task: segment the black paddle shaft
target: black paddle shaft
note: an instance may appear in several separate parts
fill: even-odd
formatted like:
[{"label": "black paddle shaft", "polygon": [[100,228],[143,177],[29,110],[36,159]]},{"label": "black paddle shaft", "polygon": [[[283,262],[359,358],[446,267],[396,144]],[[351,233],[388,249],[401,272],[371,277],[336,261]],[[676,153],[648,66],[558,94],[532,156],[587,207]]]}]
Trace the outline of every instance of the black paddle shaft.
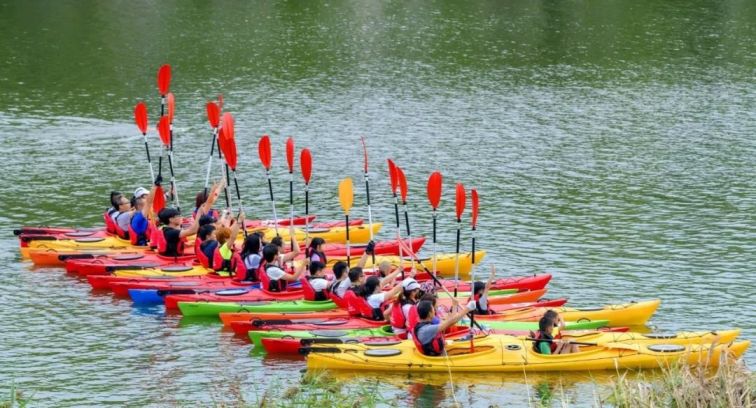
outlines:
[{"label": "black paddle shaft", "polygon": [[407,204],[405,200],[403,203],[404,209],[405,223],[408,237],[411,237],[410,225],[408,211]]},{"label": "black paddle shaft", "polygon": [[[305,184],[305,213],[307,219],[309,215],[309,184]],[[308,223],[310,222],[308,221],[307,221]]]},{"label": "black paddle shaft", "polygon": [[398,230],[401,226],[400,221],[399,209],[398,202],[398,198],[395,192],[394,194],[395,213],[396,225],[396,226]]},{"label": "black paddle shaft", "polygon": [[349,233],[349,215],[345,214],[346,229],[346,233],[347,253],[347,265],[350,265],[350,257],[351,255],[349,249],[349,245],[350,240]]}]

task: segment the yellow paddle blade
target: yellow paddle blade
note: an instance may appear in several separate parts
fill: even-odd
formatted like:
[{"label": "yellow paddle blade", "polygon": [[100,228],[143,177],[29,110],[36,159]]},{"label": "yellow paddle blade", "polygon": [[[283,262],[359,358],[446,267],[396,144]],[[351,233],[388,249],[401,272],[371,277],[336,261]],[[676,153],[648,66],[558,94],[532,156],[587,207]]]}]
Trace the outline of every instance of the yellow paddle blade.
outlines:
[{"label": "yellow paddle blade", "polygon": [[349,215],[349,213],[353,204],[353,183],[351,178],[347,177],[339,182],[338,190],[340,203],[345,215]]}]

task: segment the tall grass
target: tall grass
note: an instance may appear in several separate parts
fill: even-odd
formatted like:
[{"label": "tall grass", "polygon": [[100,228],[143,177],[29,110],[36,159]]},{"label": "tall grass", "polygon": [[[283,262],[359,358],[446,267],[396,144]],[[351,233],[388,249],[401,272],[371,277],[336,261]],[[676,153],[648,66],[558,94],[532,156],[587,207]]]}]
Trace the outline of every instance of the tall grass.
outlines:
[{"label": "tall grass", "polygon": [[394,406],[394,402],[382,398],[379,392],[377,383],[372,386],[347,386],[344,382],[336,380],[326,372],[308,372],[302,378],[299,384],[284,389],[269,387],[258,399],[254,406],[261,407],[337,407],[335,408]]},{"label": "tall grass", "polygon": [[661,369],[661,376],[650,379],[642,375],[635,379],[628,379],[627,372],[622,373],[611,385],[610,395],[597,403],[600,407],[606,404],[620,408],[655,407],[673,407],[677,408],[698,407],[744,408],[756,406],[756,376],[747,369],[743,360],[724,364],[715,370],[702,366],[676,365]]},{"label": "tall grass", "polygon": [[4,399],[0,400],[0,408],[24,408],[28,406],[31,401],[31,397],[28,397],[21,391],[16,387],[15,383],[11,383],[10,388],[9,395],[8,399]]}]

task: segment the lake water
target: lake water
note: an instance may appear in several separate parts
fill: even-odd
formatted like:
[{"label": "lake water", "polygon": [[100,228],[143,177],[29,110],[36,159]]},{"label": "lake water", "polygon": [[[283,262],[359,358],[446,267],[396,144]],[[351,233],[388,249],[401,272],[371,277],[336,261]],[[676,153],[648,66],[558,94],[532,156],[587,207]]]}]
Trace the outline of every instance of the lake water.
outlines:
[{"label": "lake water", "polygon": [[[186,325],[159,309],[134,309],[128,301],[92,293],[87,284],[56,269],[35,269],[20,259],[12,229],[24,224],[98,226],[111,188],[129,192],[150,182],[141,139],[131,117],[135,102],[145,99],[154,125],[159,103],[155,82],[157,67],[167,62],[173,66],[172,92],[176,95],[176,168],[183,205],[203,186],[210,136],[203,104],[222,92],[226,110],[235,114],[240,184],[250,218],[271,218],[264,174],[257,158],[256,142],[262,133],[270,133],[274,147],[274,177],[281,213],[287,213],[283,142],[287,135],[314,153],[311,209],[323,220],[342,217],[336,195],[337,181],[348,174],[357,182],[353,217],[367,217],[361,181],[361,135],[369,147],[372,202],[375,219],[391,224],[393,216],[385,159],[394,158],[407,172],[413,233],[430,235],[430,208],[424,193],[428,174],[442,170],[445,188],[439,215],[439,249],[454,251],[453,188],[456,181],[478,189],[481,197],[478,244],[489,252],[480,271],[494,263],[502,276],[546,272],[554,274],[549,296],[569,296],[571,305],[588,306],[659,297],[664,301],[649,325],[663,331],[741,327],[745,338],[755,340],[756,182],[756,3],[751,1],[442,1],[216,2],[3,2],[0,6],[0,138],[3,148],[0,188],[0,328],[0,396],[14,382],[40,406],[169,405],[175,402],[210,404],[232,399],[236,383],[250,402],[264,390],[300,379],[303,361],[249,355],[250,346],[214,325]],[[502,376],[456,376],[457,398],[466,405],[520,405],[561,391],[576,406],[592,405],[596,388],[588,375]],[[453,399],[444,376],[351,376],[360,385],[380,381],[383,395],[420,406],[449,404]],[[464,231],[463,249],[470,249],[470,232]],[[152,154],[157,156],[157,139],[151,134]],[[303,197],[297,197],[297,211],[303,213]]]}]

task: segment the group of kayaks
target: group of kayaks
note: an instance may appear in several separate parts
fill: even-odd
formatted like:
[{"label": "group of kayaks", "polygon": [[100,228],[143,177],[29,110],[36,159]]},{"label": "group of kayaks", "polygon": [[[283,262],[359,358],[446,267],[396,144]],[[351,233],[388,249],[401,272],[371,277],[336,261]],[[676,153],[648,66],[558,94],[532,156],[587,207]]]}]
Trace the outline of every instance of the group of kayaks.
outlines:
[{"label": "group of kayaks", "polygon": [[[643,333],[630,331],[629,326],[643,326],[654,314],[660,303],[658,299],[589,308],[568,307],[566,298],[545,298],[551,274],[496,279],[489,294],[489,308],[496,313],[475,316],[476,326],[464,321],[446,331],[445,356],[431,357],[422,354],[411,340],[399,340],[387,323],[350,315],[341,299],[309,300],[307,280],[289,285],[284,292],[270,292],[257,283],[242,281],[218,274],[198,263],[191,249],[182,257],[163,257],[146,247],[138,247],[99,228],[24,227],[13,232],[19,237],[22,256],[39,266],[65,267],[67,272],[85,277],[94,290],[111,290],[115,296],[126,297],[141,305],[164,304],[167,312],[178,312],[187,317],[219,318],[224,326],[252,342],[256,351],[306,355],[307,367],[350,370],[433,372],[569,371],[626,368],[655,368],[676,362],[717,365],[726,357],[740,357],[751,342],[738,339],[739,329],[703,332]],[[360,219],[349,223],[350,248],[346,246],[346,226],[340,222],[316,223],[314,217],[278,220],[280,226],[294,224],[298,241],[304,241],[305,235],[324,238],[328,244],[324,249],[330,263],[344,259],[349,253],[353,260],[362,255],[367,241],[380,230],[381,224],[364,225]],[[432,287],[440,285],[456,293],[461,302],[469,297],[470,283],[441,278],[435,285],[428,271],[434,263],[431,259],[399,257],[401,246],[419,252],[426,239],[419,238],[378,242],[365,270],[366,274],[379,273],[371,267],[387,260],[395,267],[417,271],[415,279]],[[566,323],[560,338],[580,343],[580,351],[572,354],[545,355],[535,352],[531,336],[538,328],[538,321],[548,309],[556,310]],[[434,261],[440,276],[453,276],[457,262],[456,254],[439,254]],[[461,254],[459,265],[460,276],[467,277],[473,267],[485,257],[485,251]],[[269,238],[276,235],[275,223],[263,220],[247,221],[247,229],[261,231]],[[444,291],[437,290],[439,307],[450,309],[453,301]],[[277,228],[285,241],[288,237],[289,228]]]}]

